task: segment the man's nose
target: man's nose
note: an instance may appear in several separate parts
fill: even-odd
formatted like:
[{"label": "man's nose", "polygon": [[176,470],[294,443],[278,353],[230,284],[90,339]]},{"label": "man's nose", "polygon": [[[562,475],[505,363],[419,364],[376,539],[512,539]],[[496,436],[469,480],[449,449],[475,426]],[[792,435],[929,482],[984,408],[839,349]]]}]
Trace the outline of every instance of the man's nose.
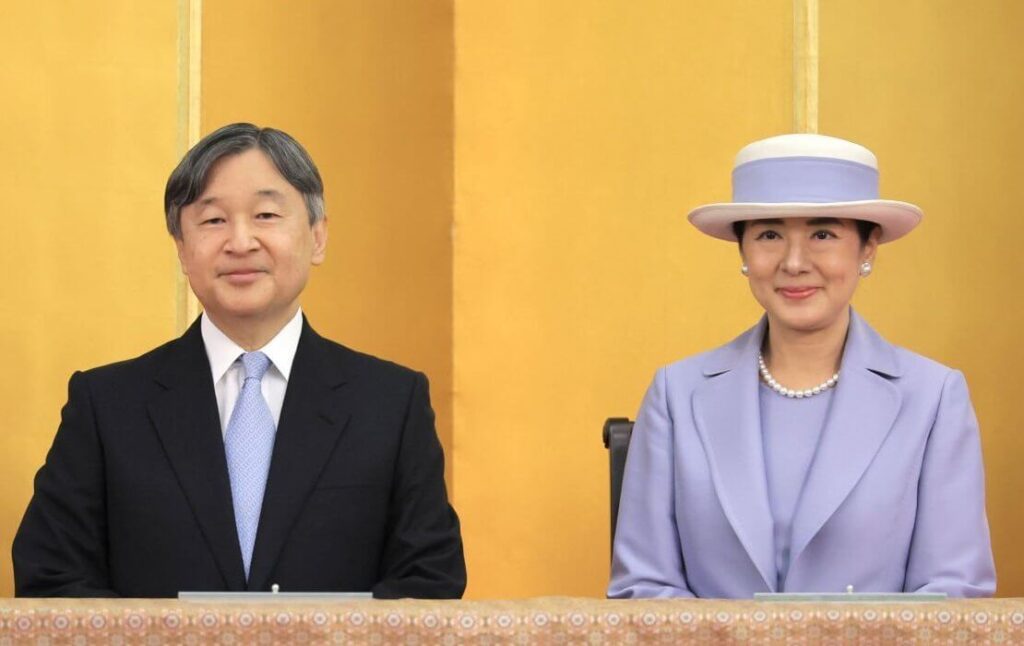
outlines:
[{"label": "man's nose", "polygon": [[252,250],[258,248],[259,244],[254,232],[253,228],[247,218],[235,218],[231,220],[230,233],[227,246],[229,251],[236,253],[244,253]]}]

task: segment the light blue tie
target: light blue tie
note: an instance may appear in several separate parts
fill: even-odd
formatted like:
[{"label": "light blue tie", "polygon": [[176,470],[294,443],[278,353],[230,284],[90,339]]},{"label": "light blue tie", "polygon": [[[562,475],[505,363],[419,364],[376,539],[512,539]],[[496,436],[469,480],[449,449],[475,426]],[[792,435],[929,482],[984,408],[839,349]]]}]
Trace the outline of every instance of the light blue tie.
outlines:
[{"label": "light blue tie", "polygon": [[245,370],[245,380],[229,421],[224,441],[231,486],[237,531],[247,581],[249,574],[251,560],[273,448],[276,429],[274,419],[261,391],[261,381],[270,364],[269,358],[261,352],[248,352],[240,356]]}]

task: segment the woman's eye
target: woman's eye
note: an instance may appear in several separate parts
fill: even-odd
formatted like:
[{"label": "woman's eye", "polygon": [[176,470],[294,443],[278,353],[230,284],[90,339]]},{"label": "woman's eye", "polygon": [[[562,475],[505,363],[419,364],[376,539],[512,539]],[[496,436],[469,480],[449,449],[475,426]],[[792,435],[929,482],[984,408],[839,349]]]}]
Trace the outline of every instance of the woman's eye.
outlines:
[{"label": "woman's eye", "polygon": [[278,214],[271,212],[265,212],[257,214],[257,219],[271,219],[279,217]]},{"label": "woman's eye", "polygon": [[837,236],[832,232],[827,230],[820,230],[813,233],[813,238],[819,240],[824,240],[834,238]]},{"label": "woman's eye", "polygon": [[213,225],[222,223],[225,219],[218,217],[205,218],[207,219],[202,220],[200,224],[205,225]]},{"label": "woman's eye", "polygon": [[772,230],[766,230],[759,234],[756,238],[758,240],[775,240],[780,238],[779,234]]}]

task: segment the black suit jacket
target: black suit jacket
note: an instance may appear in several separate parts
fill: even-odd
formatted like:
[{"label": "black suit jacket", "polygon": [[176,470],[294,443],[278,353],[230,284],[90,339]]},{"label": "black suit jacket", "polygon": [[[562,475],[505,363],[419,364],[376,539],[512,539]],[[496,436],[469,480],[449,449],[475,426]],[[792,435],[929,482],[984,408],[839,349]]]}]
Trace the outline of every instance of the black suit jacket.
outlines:
[{"label": "black suit jacket", "polygon": [[443,453],[435,432],[426,379],[422,374],[351,350],[320,337],[304,322],[281,413],[248,582],[245,578],[235,525],[226,460],[211,372],[197,321],[183,336],[136,359],[74,374],[55,441],[35,481],[35,492],[12,546],[16,593],[20,596],[170,597],[182,590],[226,591],[267,590],[276,582],[283,591],[371,591],[378,597],[458,598],[464,590],[466,573],[458,519],[448,502],[443,477]]}]

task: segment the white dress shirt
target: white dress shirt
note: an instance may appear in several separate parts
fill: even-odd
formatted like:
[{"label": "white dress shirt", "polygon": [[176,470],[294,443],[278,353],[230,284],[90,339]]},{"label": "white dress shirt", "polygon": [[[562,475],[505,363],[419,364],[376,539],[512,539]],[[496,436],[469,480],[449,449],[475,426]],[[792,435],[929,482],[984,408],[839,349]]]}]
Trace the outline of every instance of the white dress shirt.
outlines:
[{"label": "white dress shirt", "polygon": [[[221,424],[222,435],[226,432],[234,407],[244,381],[244,368],[239,358],[245,351],[228,337],[203,313],[201,320],[201,333],[212,373]],[[272,362],[261,382],[261,391],[268,405],[276,426],[279,421],[292,365],[302,330],[302,312],[301,307],[295,315],[261,350]]]}]

